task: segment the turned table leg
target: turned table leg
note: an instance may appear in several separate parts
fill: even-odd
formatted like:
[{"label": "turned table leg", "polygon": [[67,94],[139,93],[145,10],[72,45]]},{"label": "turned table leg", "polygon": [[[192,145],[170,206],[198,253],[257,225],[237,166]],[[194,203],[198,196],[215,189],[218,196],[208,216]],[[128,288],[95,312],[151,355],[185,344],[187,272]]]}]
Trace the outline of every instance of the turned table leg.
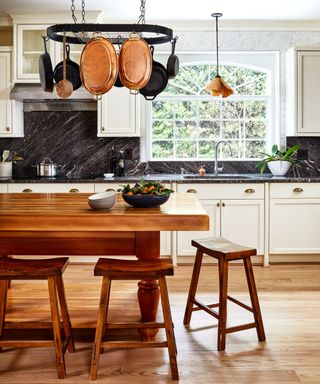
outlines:
[{"label": "turned table leg", "polygon": [[[158,280],[147,279],[139,282],[138,285],[138,300],[140,308],[142,321],[156,321],[159,301],[159,284]],[[160,231],[155,232],[136,232],[136,255],[138,259],[155,259],[160,257]],[[155,337],[159,330],[157,329],[143,329],[138,330],[144,341],[151,341],[155,339]]]}]

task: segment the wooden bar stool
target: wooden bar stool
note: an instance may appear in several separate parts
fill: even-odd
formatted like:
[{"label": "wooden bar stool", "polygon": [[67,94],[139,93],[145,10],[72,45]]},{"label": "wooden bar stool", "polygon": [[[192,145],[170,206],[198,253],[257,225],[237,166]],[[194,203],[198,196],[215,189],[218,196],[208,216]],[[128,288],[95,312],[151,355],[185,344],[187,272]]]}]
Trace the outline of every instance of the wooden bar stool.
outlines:
[{"label": "wooden bar stool", "polygon": [[[173,275],[174,271],[171,259],[141,260],[127,260],[100,258],[97,263],[94,270],[94,276],[103,276],[96,330],[90,373],[90,379],[95,380],[97,375],[100,354],[104,347],[108,349],[117,348],[156,348],[163,347],[168,348],[172,377],[175,381],[179,379],[176,357],[176,347],[168,294],[165,276]],[[108,310],[111,285],[111,280],[139,280],[141,279],[155,279],[159,280],[160,293],[164,322],[145,322],[115,323],[107,322]],[[103,341],[107,329],[145,329],[148,328],[165,328],[166,334],[166,342],[144,341]]]},{"label": "wooden bar stool", "polygon": [[[265,333],[259,303],[254,277],[251,261],[251,256],[256,255],[256,249],[249,248],[238,245],[222,238],[212,238],[210,239],[192,240],[192,244],[197,250],[193,272],[184,317],[184,324],[189,325],[191,317],[193,311],[203,310],[217,319],[218,319],[218,332],[217,347],[218,351],[223,351],[225,347],[226,334],[252,328],[256,328],[259,341],[265,341]],[[203,255],[203,253],[218,259],[219,277],[219,303],[207,305],[202,303],[195,298]],[[228,295],[228,271],[229,261],[233,260],[243,260],[248,286],[252,308]],[[254,318],[254,322],[237,326],[226,328],[227,306],[227,299],[247,310],[253,313]],[[218,307],[218,312],[212,309]]]},{"label": "wooden bar stool", "polygon": [[[0,351],[5,347],[49,347],[54,346],[59,380],[65,377],[65,369],[64,354],[67,348],[70,353],[75,351],[71,324],[66,301],[62,275],[68,263],[68,257],[45,259],[38,259],[28,260],[4,257],[0,257]],[[52,322],[48,323],[42,322],[5,322],[7,300],[8,280],[48,280],[48,285]],[[5,330],[10,328],[31,329],[52,328],[53,332],[53,340],[4,340]],[[62,340],[59,310],[59,303],[61,310],[65,340]]]}]

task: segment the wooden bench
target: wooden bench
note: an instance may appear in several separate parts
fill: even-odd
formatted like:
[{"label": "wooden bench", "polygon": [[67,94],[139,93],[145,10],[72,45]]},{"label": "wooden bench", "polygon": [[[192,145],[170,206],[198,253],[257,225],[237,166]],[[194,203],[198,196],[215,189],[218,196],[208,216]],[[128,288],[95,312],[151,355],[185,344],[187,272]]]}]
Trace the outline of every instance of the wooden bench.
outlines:
[{"label": "wooden bench", "polygon": [[[251,256],[256,255],[256,249],[254,249],[235,244],[223,238],[208,238],[210,239],[192,240],[192,244],[197,250],[191,282],[184,317],[184,325],[190,325],[192,311],[203,310],[217,319],[218,319],[218,328],[217,349],[222,352],[225,348],[226,334],[236,332],[252,328],[256,328],[259,341],[265,341],[265,334],[255,282],[254,277],[251,260]],[[195,298],[203,256],[204,253],[218,260],[219,278],[219,303],[206,305]],[[228,270],[229,262],[234,260],[243,260],[246,276],[252,307],[247,305],[228,295]],[[254,318],[254,322],[228,328],[226,327],[227,313],[227,299],[232,302],[253,313]],[[218,312],[212,308],[218,307]]]},{"label": "wooden bench", "polygon": [[[62,275],[68,263],[68,257],[63,257],[57,258],[32,260],[12,258],[4,256],[0,258],[0,351],[5,347],[49,347],[53,346],[55,350],[56,361],[58,373],[58,377],[61,379],[65,377],[65,369],[64,354],[67,348],[70,353],[75,351],[71,324],[67,306]],[[8,285],[10,280],[48,280],[48,285],[52,322],[48,323],[40,322],[5,322],[7,303],[7,297]],[[4,340],[5,332],[7,328],[24,329],[53,328],[53,340]],[[65,337],[64,343],[61,336],[59,309],[60,306]]]}]

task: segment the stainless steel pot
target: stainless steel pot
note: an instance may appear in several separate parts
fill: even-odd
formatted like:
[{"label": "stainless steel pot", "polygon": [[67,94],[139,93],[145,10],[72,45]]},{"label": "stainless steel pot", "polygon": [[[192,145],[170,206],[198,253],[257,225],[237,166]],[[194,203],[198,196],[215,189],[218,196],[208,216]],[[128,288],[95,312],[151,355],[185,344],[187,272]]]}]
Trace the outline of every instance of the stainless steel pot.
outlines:
[{"label": "stainless steel pot", "polygon": [[49,158],[45,158],[43,161],[36,165],[33,166],[36,167],[37,172],[37,176],[42,177],[54,177],[57,175],[60,165],[53,163],[51,159]]}]

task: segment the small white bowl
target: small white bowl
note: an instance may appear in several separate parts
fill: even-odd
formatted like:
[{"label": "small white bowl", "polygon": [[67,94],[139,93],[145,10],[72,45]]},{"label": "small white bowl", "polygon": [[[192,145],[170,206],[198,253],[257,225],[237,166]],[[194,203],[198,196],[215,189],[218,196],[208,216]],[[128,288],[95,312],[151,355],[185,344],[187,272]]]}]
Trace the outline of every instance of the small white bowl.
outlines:
[{"label": "small white bowl", "polygon": [[106,191],[108,192],[103,192],[95,194],[92,195],[88,197],[88,204],[89,204],[91,208],[98,210],[109,210],[115,205],[117,193],[114,191]]},{"label": "small white bowl", "polygon": [[114,177],[114,174],[112,173],[105,173],[103,174],[104,178],[110,178]]}]

